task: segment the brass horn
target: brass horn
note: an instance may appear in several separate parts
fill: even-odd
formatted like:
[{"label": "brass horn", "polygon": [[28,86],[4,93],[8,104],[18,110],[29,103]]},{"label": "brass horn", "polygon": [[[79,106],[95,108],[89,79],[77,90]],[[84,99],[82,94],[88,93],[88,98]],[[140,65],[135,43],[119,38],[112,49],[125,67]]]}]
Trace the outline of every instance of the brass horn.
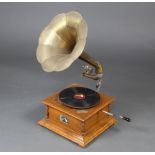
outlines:
[{"label": "brass horn", "polygon": [[71,12],[59,14],[56,16],[54,18],[44,29],[41,33],[39,39],[36,56],[38,61],[41,65],[44,71],[48,72],[57,71],[61,71],[66,69],[78,58],[88,63],[94,67],[95,68],[95,72],[94,73],[90,72],[85,72],[84,71],[83,76],[96,80],[103,78],[102,77],[102,73],[103,71],[102,66],[99,62],[95,60],[85,52],[84,53],[84,48],[86,43],[87,33],[88,30],[86,21],[83,18],[80,14],[80,13],[73,11],[71,11]]}]

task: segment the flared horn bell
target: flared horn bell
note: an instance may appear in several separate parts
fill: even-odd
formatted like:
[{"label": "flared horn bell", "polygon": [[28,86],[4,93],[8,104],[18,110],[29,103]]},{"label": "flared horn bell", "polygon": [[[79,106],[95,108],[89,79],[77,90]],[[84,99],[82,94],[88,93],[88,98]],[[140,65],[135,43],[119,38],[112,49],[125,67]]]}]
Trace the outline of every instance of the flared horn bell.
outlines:
[{"label": "flared horn bell", "polygon": [[72,11],[71,12],[65,13],[60,14],[54,17],[54,18],[41,33],[39,39],[39,43],[37,48],[37,52],[36,54],[38,62],[40,63],[44,71],[48,72],[57,71],[61,71],[67,69],[82,53],[84,49],[86,43],[87,31],[87,25],[85,21],[81,15],[78,12]]}]

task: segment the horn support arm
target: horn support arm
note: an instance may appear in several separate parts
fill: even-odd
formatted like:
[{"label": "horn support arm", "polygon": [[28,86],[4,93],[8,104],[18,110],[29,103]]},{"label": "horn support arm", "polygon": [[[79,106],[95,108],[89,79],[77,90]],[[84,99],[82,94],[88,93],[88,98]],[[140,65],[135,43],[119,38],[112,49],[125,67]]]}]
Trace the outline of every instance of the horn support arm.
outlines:
[{"label": "horn support arm", "polygon": [[80,56],[79,58],[84,61],[91,65],[95,68],[95,73],[88,73],[84,72],[83,75],[84,76],[91,79],[96,80],[98,80],[102,78],[103,72],[103,68],[100,62],[96,60],[89,55],[84,51]]}]

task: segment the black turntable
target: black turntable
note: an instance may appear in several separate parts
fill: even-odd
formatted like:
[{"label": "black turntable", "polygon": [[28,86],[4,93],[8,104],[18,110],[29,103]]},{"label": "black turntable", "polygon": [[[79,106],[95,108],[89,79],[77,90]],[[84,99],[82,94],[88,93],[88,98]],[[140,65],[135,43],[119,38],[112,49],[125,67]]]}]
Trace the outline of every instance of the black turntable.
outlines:
[{"label": "black turntable", "polygon": [[63,90],[59,93],[59,100],[65,105],[70,107],[75,108],[81,109],[94,107],[94,106],[98,104],[100,99],[100,95],[95,91],[91,89],[84,87],[70,87],[68,88],[67,88]]}]

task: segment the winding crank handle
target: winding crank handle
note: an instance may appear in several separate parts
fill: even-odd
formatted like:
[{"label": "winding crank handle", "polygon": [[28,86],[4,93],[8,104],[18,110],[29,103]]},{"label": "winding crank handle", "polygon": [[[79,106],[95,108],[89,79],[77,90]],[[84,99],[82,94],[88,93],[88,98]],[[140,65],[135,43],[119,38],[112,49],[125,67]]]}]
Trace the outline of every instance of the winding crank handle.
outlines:
[{"label": "winding crank handle", "polygon": [[[117,117],[119,117],[124,120],[128,122],[131,122],[131,119],[125,116],[120,115]],[[115,114],[102,110],[102,112],[106,113],[106,114],[111,116],[115,116]]]},{"label": "winding crank handle", "polygon": [[125,116],[121,116],[121,114],[119,117],[124,120],[128,122],[131,122],[131,119]]}]

